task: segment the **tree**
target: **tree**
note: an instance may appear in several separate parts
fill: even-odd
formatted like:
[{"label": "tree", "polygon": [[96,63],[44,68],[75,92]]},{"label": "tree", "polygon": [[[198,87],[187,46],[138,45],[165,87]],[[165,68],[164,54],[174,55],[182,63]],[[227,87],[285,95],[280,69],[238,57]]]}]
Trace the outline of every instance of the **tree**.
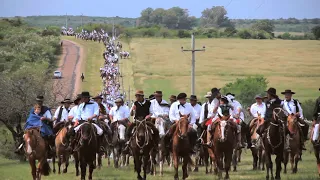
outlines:
[{"label": "tree", "polygon": [[249,106],[253,103],[255,102],[254,97],[254,96],[258,94],[262,95],[266,89],[268,84],[268,83],[267,79],[262,76],[252,76],[254,77],[249,77],[242,79],[236,79],[236,81],[231,83],[226,84],[222,89],[223,94],[224,93],[231,92],[235,94],[236,94],[236,99],[237,99],[241,102],[244,107],[248,107]]},{"label": "tree", "polygon": [[255,31],[264,31],[270,34],[272,34],[274,30],[275,27],[272,21],[270,20],[260,20],[253,24],[251,28]]},{"label": "tree", "polygon": [[163,19],[163,24],[170,29],[176,29],[178,26],[178,17],[174,9],[170,9],[168,10],[167,10]]},{"label": "tree", "polygon": [[316,26],[312,28],[312,32],[314,35],[316,39],[320,39],[320,26]]},{"label": "tree", "polygon": [[212,8],[208,8],[202,11],[202,15],[200,19],[201,26],[204,27],[220,27],[223,22],[228,21],[228,20],[227,16],[226,18],[227,12],[223,6],[213,6]]},{"label": "tree", "polygon": [[152,12],[150,16],[150,21],[152,24],[156,24],[158,25],[163,23],[163,17],[165,16],[166,10],[162,8],[158,8],[153,11]]},{"label": "tree", "polygon": [[150,18],[154,10],[153,9],[149,7],[150,8],[147,8],[143,10],[142,10],[140,19],[141,23],[141,24],[146,25],[147,25],[147,26],[152,24],[151,20]]}]

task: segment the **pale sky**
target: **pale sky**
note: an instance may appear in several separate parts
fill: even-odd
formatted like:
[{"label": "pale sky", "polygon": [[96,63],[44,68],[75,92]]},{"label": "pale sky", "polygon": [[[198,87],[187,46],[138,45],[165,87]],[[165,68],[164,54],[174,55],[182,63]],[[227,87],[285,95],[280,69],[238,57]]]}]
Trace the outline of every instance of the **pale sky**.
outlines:
[{"label": "pale sky", "polygon": [[82,13],[87,16],[94,16],[111,17],[115,16],[126,17],[139,17],[142,10],[148,7],[157,8],[169,8],[176,6],[189,10],[190,14],[199,18],[203,9],[212,7],[213,6],[225,6],[228,12],[228,17],[233,19],[237,18],[244,19],[260,19],[267,18],[269,19],[294,17],[299,19],[306,18],[320,18],[320,0],[162,0],[158,1],[154,0],[123,0],[118,3],[120,1],[96,0],[0,0],[0,17],[24,16],[41,15],[65,15],[66,13],[70,15],[79,15]]}]

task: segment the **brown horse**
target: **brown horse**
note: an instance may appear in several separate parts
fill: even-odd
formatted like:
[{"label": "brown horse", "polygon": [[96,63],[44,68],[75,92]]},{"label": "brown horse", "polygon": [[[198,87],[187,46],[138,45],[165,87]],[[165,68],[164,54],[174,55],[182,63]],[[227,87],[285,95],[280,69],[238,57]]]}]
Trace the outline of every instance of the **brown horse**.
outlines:
[{"label": "brown horse", "polygon": [[[146,119],[142,119],[144,120],[138,121],[137,119],[135,127],[135,131],[130,142],[130,149],[131,149],[134,160],[134,164],[135,170],[137,173],[137,179],[139,180],[146,179],[146,176],[148,168],[150,168],[150,157],[154,147],[154,141],[152,137],[152,135],[153,131],[149,128],[147,124]],[[143,179],[140,174],[141,172],[141,166],[143,166]],[[152,157],[152,166],[155,167],[156,162],[154,162]]]},{"label": "brown horse", "polygon": [[88,180],[92,180],[92,175],[93,171],[95,168],[95,164],[97,149],[97,140],[96,135],[95,128],[93,124],[88,122],[84,122],[86,123],[83,123],[79,130],[77,134],[77,139],[78,143],[74,154],[77,176],[79,173],[79,169],[78,171],[79,166],[79,162],[80,162],[81,172],[81,180],[85,180],[86,172],[87,165],[89,165],[89,171]]},{"label": "brown horse", "polygon": [[285,126],[282,120],[285,118],[285,113],[283,109],[281,108],[275,108],[273,111],[273,117],[269,123],[269,125],[266,129],[266,133],[263,136],[263,144],[265,148],[265,152],[266,164],[267,172],[266,179],[268,180],[269,179],[269,175],[271,172],[271,179],[274,179],[273,170],[273,165],[271,157],[271,155],[276,155],[276,174],[275,178],[276,180],[281,179],[280,175],[281,169],[281,163],[283,159],[284,142],[285,132]]},{"label": "brown horse", "polygon": [[[197,150],[195,160],[195,167],[193,171],[196,172],[198,172],[199,166],[200,165],[202,164],[201,161],[205,163],[204,164],[206,169],[206,174],[210,173],[209,172],[208,165],[209,167],[209,155],[208,148],[204,147],[204,146],[200,144],[198,145],[197,146]],[[207,143],[207,137],[206,139],[207,134],[207,130],[200,127],[198,127],[197,132],[200,139],[203,145]],[[212,172],[212,162],[211,165],[210,172]]]},{"label": "brown horse", "polygon": [[[225,170],[226,176],[225,174],[225,179],[229,179],[229,173],[232,159],[233,149],[235,148],[236,142],[236,137],[237,127],[229,120],[230,116],[223,116],[222,118],[218,119],[214,122],[213,123],[212,127],[213,133],[213,147],[214,157],[216,161],[216,163],[218,167],[218,177],[222,179],[222,171]],[[223,162],[224,159],[224,164]]]},{"label": "brown horse", "polygon": [[[28,160],[31,167],[33,179],[35,180],[39,180],[41,179],[41,175],[48,176],[50,173],[50,167],[47,161],[47,153],[46,144],[44,140],[41,136],[39,128],[31,128],[27,130],[26,130],[24,135],[24,139],[26,147],[25,149]],[[36,160],[38,160],[38,164],[36,168]]]},{"label": "brown horse", "polygon": [[301,146],[300,137],[301,139],[300,128],[296,116],[289,115],[287,119],[288,129],[292,137],[288,137],[289,139],[289,145],[291,150],[290,152],[286,151],[284,153],[284,173],[287,173],[287,164],[289,160],[289,154],[290,156],[290,160],[292,173],[297,173],[297,169],[298,163],[300,159],[300,154],[302,153]]},{"label": "brown horse", "polygon": [[265,170],[265,164],[264,147],[263,147],[261,138],[257,132],[257,130],[261,124],[262,123],[261,120],[260,113],[258,117],[259,118],[254,118],[251,122],[249,126],[250,136],[251,134],[250,139],[253,146],[251,147],[250,148],[252,153],[253,159],[253,170]]},{"label": "brown horse", "polygon": [[62,163],[65,163],[65,169],[63,169],[63,173],[67,173],[67,170],[69,163],[70,152],[67,150],[68,146],[67,139],[67,134],[72,125],[70,122],[66,122],[68,123],[65,123],[63,128],[58,131],[56,137],[55,141],[56,153],[58,160],[58,173],[61,174],[61,167]]},{"label": "brown horse", "polygon": [[188,119],[190,115],[181,115],[180,113],[181,118],[177,123],[177,124],[174,130],[172,144],[173,159],[175,172],[174,178],[175,180],[179,179],[178,176],[179,157],[182,157],[183,161],[182,169],[183,171],[183,180],[184,180],[188,177],[187,166],[189,163],[193,164],[193,163],[190,157],[190,145],[188,135],[189,126],[189,122]]},{"label": "brown horse", "polygon": [[[319,128],[320,126],[318,126],[314,127],[313,127],[311,132],[310,134],[310,138],[312,145],[313,143],[314,153],[317,160],[317,166],[319,178],[320,178],[320,143],[319,145],[320,137],[319,139],[320,136],[318,136],[318,140],[317,138],[314,142],[313,140],[314,128]],[[318,121],[320,120],[320,116],[319,114]],[[319,130],[318,133],[320,132]]]}]

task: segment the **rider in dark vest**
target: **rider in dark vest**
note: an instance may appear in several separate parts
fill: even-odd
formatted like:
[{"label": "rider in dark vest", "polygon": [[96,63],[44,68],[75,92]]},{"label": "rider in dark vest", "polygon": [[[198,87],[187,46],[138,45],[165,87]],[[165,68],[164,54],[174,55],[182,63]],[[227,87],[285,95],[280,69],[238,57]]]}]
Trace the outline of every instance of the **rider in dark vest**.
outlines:
[{"label": "rider in dark vest", "polygon": [[274,88],[269,88],[267,92],[268,99],[265,104],[266,104],[266,107],[265,120],[261,126],[260,125],[258,129],[257,128],[257,132],[261,137],[263,133],[268,126],[270,121],[272,120],[273,116],[273,110],[282,106],[282,102],[276,94],[276,89]]},{"label": "rider in dark vest", "polygon": [[129,149],[129,145],[131,140],[132,139],[128,137],[132,137],[132,130],[133,128],[136,124],[135,120],[141,120],[146,119],[147,121],[146,123],[148,127],[152,129],[153,133],[152,135],[155,143],[155,150],[157,149],[159,140],[159,132],[152,122],[150,122],[152,114],[153,114],[151,107],[151,104],[149,100],[145,100],[144,97],[144,92],[142,91],[137,91],[135,95],[136,99],[136,100],[133,105],[130,112],[130,115],[133,116],[135,121],[128,127],[126,132],[126,136],[128,140],[126,144],[126,146],[124,150],[124,153],[127,153]]}]

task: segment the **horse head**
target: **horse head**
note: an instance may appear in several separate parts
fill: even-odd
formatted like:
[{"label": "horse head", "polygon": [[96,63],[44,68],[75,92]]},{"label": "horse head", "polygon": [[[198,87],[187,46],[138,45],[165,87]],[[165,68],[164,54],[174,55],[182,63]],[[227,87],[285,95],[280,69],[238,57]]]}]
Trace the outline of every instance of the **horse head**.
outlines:
[{"label": "horse head", "polygon": [[219,138],[220,142],[225,142],[227,139],[226,133],[227,131],[227,120],[221,119],[220,124],[220,140]]},{"label": "horse head", "polygon": [[137,146],[141,149],[148,144],[149,138],[149,133],[148,128],[146,123],[146,119],[145,119],[141,120],[142,121],[137,120],[136,131],[135,129],[136,142]]},{"label": "horse head", "polygon": [[179,138],[181,139],[185,139],[187,136],[188,131],[189,127],[189,123],[188,119],[190,115],[191,114],[185,115],[181,115],[181,114],[180,112],[180,117],[181,117],[179,121],[178,122],[177,126],[179,126],[176,129],[176,133],[177,133]]},{"label": "horse head", "polygon": [[276,124],[282,123],[280,122],[283,121],[286,119],[287,115],[288,116],[286,111],[285,111],[281,108],[275,108],[273,111],[273,115],[272,122]]},{"label": "horse head", "polygon": [[164,128],[166,127],[165,124],[165,120],[163,118],[159,117],[157,119],[156,117],[155,125],[156,127],[159,131],[160,138],[164,136],[165,134],[166,129]]},{"label": "horse head", "polygon": [[81,138],[83,141],[84,142],[89,141],[89,143],[94,135],[94,129],[92,124],[90,123],[84,123],[81,127],[80,131],[81,133]]}]

